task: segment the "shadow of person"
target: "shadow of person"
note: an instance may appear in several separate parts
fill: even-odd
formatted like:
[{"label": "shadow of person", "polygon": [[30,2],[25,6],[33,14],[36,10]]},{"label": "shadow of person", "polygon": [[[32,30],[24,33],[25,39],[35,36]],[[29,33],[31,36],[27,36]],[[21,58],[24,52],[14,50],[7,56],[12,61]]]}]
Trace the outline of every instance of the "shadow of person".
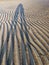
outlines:
[{"label": "shadow of person", "polygon": [[[29,47],[28,44],[30,44],[30,41],[28,33],[29,33],[27,29],[27,26],[25,18],[24,9],[22,4],[20,3],[16,9],[14,17],[13,24],[15,23],[14,27],[15,26],[16,28],[17,24],[18,23],[19,23],[21,28],[20,30],[19,28],[20,33],[21,41],[22,55],[22,60],[23,58],[22,63],[22,65],[26,65],[26,58],[27,60],[26,55],[26,47],[28,47],[29,49],[28,48],[29,52],[30,61],[30,65],[34,65],[34,62],[31,50]],[[25,36],[27,40],[27,41],[25,46],[24,35],[25,34]],[[20,18],[20,24],[18,21],[18,14]],[[24,26],[24,30],[23,28]],[[16,32],[17,32],[17,31],[16,30]],[[18,37],[17,38],[18,40]],[[27,44],[27,42],[28,42],[28,43]],[[20,51],[20,50],[19,49],[19,51]],[[20,59],[20,61],[21,61],[21,60]],[[24,33],[23,33],[23,32],[24,32]]]}]

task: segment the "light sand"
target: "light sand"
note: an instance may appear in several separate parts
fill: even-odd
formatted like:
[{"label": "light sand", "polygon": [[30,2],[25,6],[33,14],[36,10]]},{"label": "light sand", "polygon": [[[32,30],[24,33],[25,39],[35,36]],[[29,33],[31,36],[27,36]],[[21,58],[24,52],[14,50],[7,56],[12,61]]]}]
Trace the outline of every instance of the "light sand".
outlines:
[{"label": "light sand", "polygon": [[[29,6],[26,2],[27,1],[22,1],[21,0],[22,4],[18,4],[20,3],[20,1],[15,3],[16,2],[6,2],[8,1],[4,2],[3,4],[3,1],[0,5],[1,8],[0,13],[0,65],[49,65],[49,5],[46,1],[47,4],[41,3],[42,4],[38,4],[40,2],[38,0],[38,3],[36,1],[36,4],[30,4],[33,2],[28,1],[30,2]],[[23,9],[24,7],[24,11]],[[13,20],[13,24],[12,22]],[[45,1],[43,0],[45,2],[46,0]],[[7,5],[9,6],[6,6]]]}]

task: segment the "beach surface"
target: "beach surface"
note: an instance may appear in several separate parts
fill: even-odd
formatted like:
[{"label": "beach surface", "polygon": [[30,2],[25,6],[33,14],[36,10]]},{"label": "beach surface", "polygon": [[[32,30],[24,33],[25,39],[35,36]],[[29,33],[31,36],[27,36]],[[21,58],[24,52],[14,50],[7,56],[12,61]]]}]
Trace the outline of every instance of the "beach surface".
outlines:
[{"label": "beach surface", "polygon": [[5,0],[1,0],[3,1],[0,0],[0,61],[0,65],[49,65],[49,0],[9,0],[11,1],[7,0],[9,1]]}]

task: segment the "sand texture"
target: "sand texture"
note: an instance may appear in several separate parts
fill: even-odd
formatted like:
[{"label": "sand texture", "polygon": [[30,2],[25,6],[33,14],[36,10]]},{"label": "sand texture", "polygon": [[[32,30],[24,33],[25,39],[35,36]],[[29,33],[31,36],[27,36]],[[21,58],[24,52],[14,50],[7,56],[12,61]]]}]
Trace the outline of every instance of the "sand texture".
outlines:
[{"label": "sand texture", "polygon": [[1,9],[0,12],[0,65],[49,65],[49,6],[45,5],[47,6],[43,5],[43,7],[38,6],[34,8],[33,7],[27,8],[24,7],[23,4],[20,3],[20,5],[19,3],[15,9],[8,8],[10,9],[5,10]]}]

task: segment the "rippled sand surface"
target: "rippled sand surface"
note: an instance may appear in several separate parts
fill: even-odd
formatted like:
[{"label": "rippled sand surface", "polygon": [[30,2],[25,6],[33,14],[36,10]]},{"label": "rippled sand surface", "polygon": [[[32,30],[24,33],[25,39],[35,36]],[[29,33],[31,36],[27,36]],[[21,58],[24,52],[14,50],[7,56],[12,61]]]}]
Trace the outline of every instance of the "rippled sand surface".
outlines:
[{"label": "rippled sand surface", "polygon": [[[10,1],[6,2],[8,1],[5,2],[1,1],[0,8],[0,65],[49,65],[49,7],[48,0],[46,3],[46,0],[45,1],[43,0],[43,3],[42,0],[40,4],[40,2],[32,2],[34,1],[30,2],[29,0],[27,1],[22,1],[24,0],[20,1],[18,0],[18,2],[14,1],[8,2]],[[28,3],[29,1],[29,5]]]}]

